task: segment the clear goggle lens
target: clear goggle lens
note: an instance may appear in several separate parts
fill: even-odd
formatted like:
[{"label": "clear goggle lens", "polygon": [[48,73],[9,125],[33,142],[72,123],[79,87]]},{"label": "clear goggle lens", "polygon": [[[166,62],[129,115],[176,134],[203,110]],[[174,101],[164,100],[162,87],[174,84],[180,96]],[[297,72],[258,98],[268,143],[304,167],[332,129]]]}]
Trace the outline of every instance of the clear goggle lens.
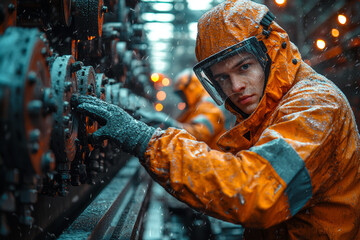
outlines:
[{"label": "clear goggle lens", "polygon": [[211,56],[200,62],[194,66],[194,71],[203,86],[218,105],[222,105],[228,97],[223,91],[219,84],[212,78],[211,67],[216,64],[237,54],[245,53],[249,53],[253,55],[259,62],[265,71],[266,64],[268,59],[267,57],[265,44],[261,44],[255,37],[251,37],[222,51]]}]

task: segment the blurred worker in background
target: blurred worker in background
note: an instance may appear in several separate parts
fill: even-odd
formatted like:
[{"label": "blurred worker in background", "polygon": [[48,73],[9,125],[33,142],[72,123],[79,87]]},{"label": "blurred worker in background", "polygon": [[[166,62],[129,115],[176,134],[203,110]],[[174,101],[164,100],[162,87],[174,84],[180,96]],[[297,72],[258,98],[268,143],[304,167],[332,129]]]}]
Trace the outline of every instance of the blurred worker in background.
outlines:
[{"label": "blurred worker in background", "polygon": [[165,130],[156,129],[134,119],[120,108],[88,96],[79,96],[77,110],[91,116],[104,126],[92,135],[96,141],[106,138],[114,139],[123,150],[135,155],[153,178],[170,193],[193,208],[220,219],[243,225],[246,229],[244,235],[245,239],[360,239],[360,169],[359,134],[351,108],[343,93],[330,81],[303,62],[297,48],[289,39],[287,34],[274,20],[267,7],[248,0],[227,0],[203,15],[198,24],[196,55],[199,62],[193,69],[205,88],[218,104],[224,104],[237,118],[237,124],[220,138],[218,144],[225,152],[213,150],[183,130],[172,128]]},{"label": "blurred worker in background", "polygon": [[181,101],[180,104],[185,104],[185,107],[176,119],[163,112],[150,111],[143,108],[138,110],[135,115],[139,116],[140,120],[152,126],[159,126],[163,129],[170,127],[182,128],[191,134],[199,141],[204,141],[207,145],[213,149],[219,149],[216,144],[219,137],[225,132],[230,129],[231,124],[233,126],[235,122],[235,117],[222,106],[218,106],[205,90],[196,76],[192,69],[185,69],[175,78],[174,85],[174,93],[178,96]]}]

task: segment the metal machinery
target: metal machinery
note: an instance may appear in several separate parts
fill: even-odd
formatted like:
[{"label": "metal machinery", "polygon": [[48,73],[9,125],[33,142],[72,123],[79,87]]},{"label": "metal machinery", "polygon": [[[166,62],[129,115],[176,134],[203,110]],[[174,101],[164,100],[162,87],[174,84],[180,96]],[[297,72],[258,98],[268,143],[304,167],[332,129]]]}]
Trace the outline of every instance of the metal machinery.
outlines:
[{"label": "metal machinery", "polygon": [[[124,204],[138,213],[128,216],[135,218],[127,221],[125,234],[138,238],[142,232],[142,219],[149,201],[149,195],[152,183],[143,169],[109,141],[105,141],[99,145],[95,145],[88,141],[88,136],[101,126],[87,117],[78,115],[72,111],[71,99],[83,94],[97,97],[111,103],[120,105],[130,112],[140,107],[152,107],[153,89],[149,83],[150,69],[146,57],[146,40],[139,16],[138,1],[108,0],[4,0],[0,4],[0,168],[0,239],[44,239],[57,237],[78,216],[107,183],[120,179],[115,205]],[[103,233],[99,223],[95,234]],[[94,216],[90,222],[96,221]]]},{"label": "metal machinery", "polygon": [[[97,145],[90,142],[88,136],[101,127],[90,118],[76,114],[72,109],[71,100],[81,94],[91,95],[120,106],[130,113],[139,108],[151,108],[154,101],[155,90],[149,82],[150,72],[148,45],[140,15],[142,10],[153,11],[150,4],[157,1],[147,1],[143,6],[141,0],[1,0],[0,5],[0,239],[163,239],[238,239],[242,231],[240,227],[216,220],[194,212],[165,193],[153,182],[136,160],[119,149],[109,140]],[[317,70],[331,78],[346,94],[359,121],[360,117],[358,90],[359,84],[359,15],[360,1],[290,1],[286,7],[278,7],[270,0],[263,0],[277,16],[283,16],[284,22],[279,21],[289,32],[301,51],[304,59]],[[184,28],[189,12],[174,8],[176,32]],[[326,48],[322,50],[312,47],[317,37],[329,40]],[[340,13],[350,17],[347,25],[337,25],[336,18]],[[336,27],[342,34],[338,37],[328,35]],[[177,0],[170,3],[186,6],[186,0]]]}]

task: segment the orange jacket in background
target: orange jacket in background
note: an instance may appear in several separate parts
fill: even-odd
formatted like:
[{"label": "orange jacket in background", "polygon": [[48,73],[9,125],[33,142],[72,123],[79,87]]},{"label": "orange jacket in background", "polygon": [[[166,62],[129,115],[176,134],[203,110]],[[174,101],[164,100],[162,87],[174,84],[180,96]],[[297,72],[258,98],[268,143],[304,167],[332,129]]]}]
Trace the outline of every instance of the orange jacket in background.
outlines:
[{"label": "orange jacket in background", "polygon": [[225,129],[226,115],[227,110],[217,106],[205,90],[196,76],[191,69],[191,71],[186,71],[177,78],[174,87],[175,91],[179,92],[185,99],[187,105],[181,116],[177,119],[182,125],[183,128],[191,134],[199,141],[203,141],[208,144],[211,148],[220,150],[216,144],[217,141],[220,136],[230,128]]},{"label": "orange jacket in background", "polygon": [[271,31],[267,39],[263,33],[263,27],[259,23],[268,11],[266,7],[250,1],[232,1],[223,2],[201,18],[198,25],[199,30],[196,49],[197,58],[200,61],[218,52],[251,36],[255,36],[264,42],[272,62],[268,81],[262,98],[256,110],[245,120],[228,105],[227,106],[237,117],[238,124],[219,139],[219,145],[224,151],[211,150],[206,144],[198,141],[184,130],[170,128],[165,131],[157,130],[149,144],[142,163],[156,181],[174,196],[194,208],[220,219],[243,225],[246,229],[245,239],[360,239],[360,170],[359,135],[353,114],[346,98],[334,84],[304,63],[296,46],[289,41],[287,33],[275,22],[270,23]]}]

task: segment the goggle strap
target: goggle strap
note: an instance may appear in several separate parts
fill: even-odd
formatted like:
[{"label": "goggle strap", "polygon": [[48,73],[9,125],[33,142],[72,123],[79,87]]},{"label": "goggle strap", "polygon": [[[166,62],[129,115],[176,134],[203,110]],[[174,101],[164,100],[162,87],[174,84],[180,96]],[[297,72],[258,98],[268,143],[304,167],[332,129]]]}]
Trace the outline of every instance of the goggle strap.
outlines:
[{"label": "goggle strap", "polygon": [[262,33],[266,36],[264,37],[268,38],[271,32],[272,28],[269,29],[269,27],[272,22],[275,18],[275,17],[269,10],[262,19],[260,23],[263,27],[263,31]]},{"label": "goggle strap", "polygon": [[261,21],[260,24],[261,25],[262,25],[265,30],[268,30],[269,27],[272,22],[275,18],[275,17],[269,10],[264,16]]}]

